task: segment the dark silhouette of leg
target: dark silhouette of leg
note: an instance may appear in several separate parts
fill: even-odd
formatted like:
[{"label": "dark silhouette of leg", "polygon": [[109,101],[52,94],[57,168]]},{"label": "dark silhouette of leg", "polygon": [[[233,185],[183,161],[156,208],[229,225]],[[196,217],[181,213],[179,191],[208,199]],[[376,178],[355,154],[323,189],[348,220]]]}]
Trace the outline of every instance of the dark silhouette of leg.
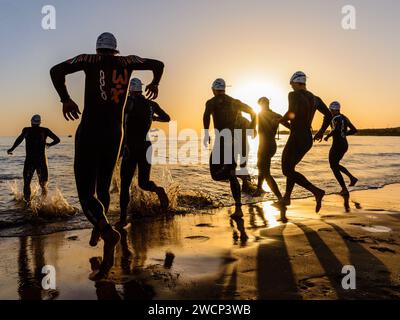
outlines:
[{"label": "dark silhouette of leg", "polygon": [[30,202],[31,196],[31,182],[35,171],[35,167],[32,162],[26,161],[25,161],[23,173],[24,185],[24,199],[26,202]]}]

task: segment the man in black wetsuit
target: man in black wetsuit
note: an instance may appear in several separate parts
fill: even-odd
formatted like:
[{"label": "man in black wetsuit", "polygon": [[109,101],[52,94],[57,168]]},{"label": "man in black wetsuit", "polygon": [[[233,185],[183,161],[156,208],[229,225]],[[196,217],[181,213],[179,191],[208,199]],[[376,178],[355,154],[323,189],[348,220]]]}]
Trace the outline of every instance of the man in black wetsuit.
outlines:
[{"label": "man in black wetsuit", "polygon": [[63,103],[63,113],[66,120],[72,120],[79,119],[80,110],[76,104],[69,96],[65,83],[65,76],[78,71],[84,71],[86,75],[85,86],[85,103],[81,122],[76,132],[74,169],[78,195],[83,211],[88,219],[94,226],[90,243],[93,247],[97,244],[100,234],[104,241],[104,258],[101,271],[104,275],[113,264],[114,249],[120,238],[119,234],[109,223],[106,217],[106,213],[109,207],[110,197],[109,190],[114,168],[119,154],[122,140],[122,125],[123,113],[130,77],[133,70],[153,70],[154,80],[147,86],[146,90],[150,99],[156,98],[158,93],[158,85],[162,75],[164,66],[162,62],[156,60],[140,58],[134,55],[126,56],[118,56],[117,44],[114,36],[109,33],[103,33],[98,37],[96,46],[97,54],[83,54],[59,64],[53,67],[50,72],[53,83]]},{"label": "man in black wetsuit", "polygon": [[347,175],[350,179],[350,186],[353,186],[357,183],[358,179],[351,174],[344,166],[340,165],[340,162],[344,156],[348,149],[348,145],[347,136],[354,135],[357,131],[356,127],[351,123],[349,119],[340,112],[341,107],[339,102],[335,101],[330,104],[329,108],[331,111],[333,117],[331,125],[332,129],[330,133],[323,139],[327,142],[330,137],[333,137],[333,141],[332,146],[329,153],[329,160],[330,166],[334,174],[342,189],[340,194],[345,197],[349,195],[349,192],[347,188],[342,175],[341,172]]},{"label": "man in black wetsuit", "polygon": [[169,202],[166,192],[162,187],[157,186],[154,182],[150,180],[151,166],[151,142],[148,136],[149,131],[153,121],[166,122],[170,121],[169,115],[155,102],[145,98],[142,93],[142,84],[141,80],[137,78],[132,78],[130,88],[130,94],[127,100],[125,109],[124,126],[124,149],[120,175],[121,182],[120,203],[121,214],[120,219],[120,226],[126,226],[127,212],[130,196],[129,190],[135,171],[137,165],[138,169],[138,183],[140,188],[146,191],[154,192],[158,195],[162,209],[168,208]]},{"label": "man in black wetsuit", "polygon": [[330,111],[320,98],[313,95],[306,87],[306,76],[303,72],[299,71],[292,76],[290,83],[294,91],[289,93],[289,104],[288,111],[283,118],[283,122],[290,121],[290,134],[287,142],[282,154],[282,166],[283,174],[287,177],[286,192],[282,202],[283,205],[290,205],[291,194],[296,183],[314,194],[316,201],[316,213],[320,211],[323,198],[325,194],[325,191],[316,187],[310,182],[300,173],[296,171],[296,166],[303,158],[311,148],[313,144],[312,132],[311,128],[316,109],[324,115],[323,124],[318,132],[314,137],[314,141],[322,141],[323,135],[328,127],[332,117]]},{"label": "man in black wetsuit", "polygon": [[[16,148],[25,140],[26,156],[23,173],[24,185],[24,199],[28,204],[31,199],[31,181],[35,172],[37,173],[43,196],[47,196],[48,169],[47,164],[46,147],[50,147],[60,143],[60,139],[49,129],[41,126],[41,119],[40,115],[34,115],[31,120],[31,127],[27,127],[22,130],[22,132],[13,145],[7,152],[10,156]],[[46,141],[48,137],[54,140],[50,143],[47,143]]]},{"label": "man in black wetsuit", "polygon": [[[210,172],[213,180],[218,181],[224,181],[229,180],[232,194],[235,201],[236,210],[231,218],[237,218],[243,216],[241,208],[241,188],[236,173],[236,168],[234,130],[237,130],[237,120],[241,115],[241,111],[250,114],[253,124],[256,120],[256,115],[252,108],[238,100],[232,98],[225,93],[226,85],[224,79],[216,79],[212,86],[214,97],[207,101],[205,111],[203,117],[203,123],[205,131],[204,144],[207,147],[210,142],[209,129],[211,116],[213,117],[215,136],[215,140],[212,153],[210,157]],[[239,140],[242,134],[238,135]]]},{"label": "man in black wetsuit", "polygon": [[271,174],[271,161],[277,150],[277,146],[275,138],[279,125],[282,119],[282,116],[272,111],[269,106],[269,99],[265,97],[261,97],[258,102],[261,108],[261,110],[258,115],[258,133],[259,137],[258,160],[257,164],[259,172],[258,175],[258,182],[257,189],[253,196],[256,197],[260,196],[263,192],[262,185],[265,179],[272,192],[278,197],[278,201],[282,201],[282,196],[277,184]]}]

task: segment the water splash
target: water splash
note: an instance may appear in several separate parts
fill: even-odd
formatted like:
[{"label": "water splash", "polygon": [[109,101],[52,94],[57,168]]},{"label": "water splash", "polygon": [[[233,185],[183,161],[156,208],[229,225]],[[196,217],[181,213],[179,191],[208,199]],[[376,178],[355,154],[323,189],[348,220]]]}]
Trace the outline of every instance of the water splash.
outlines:
[{"label": "water splash", "polygon": [[32,218],[42,218],[48,220],[66,218],[75,215],[79,210],[68,203],[64,196],[58,187],[48,192],[47,196],[42,195],[41,188],[37,182],[31,184],[31,200],[28,205],[24,199],[22,188],[16,180],[9,183],[9,188],[17,204],[27,209],[31,214]]},{"label": "water splash", "polygon": [[[184,214],[190,212],[194,209],[204,209],[216,207],[210,195],[199,190],[195,191],[192,190],[186,191],[182,189],[180,184],[174,181],[171,171],[167,166],[163,166],[162,170],[157,176],[156,183],[164,188],[169,198],[169,208],[166,210],[161,209],[158,197],[155,193],[144,191],[138,187],[137,174],[135,174],[130,191],[130,203],[127,211],[133,215],[138,214],[145,217],[149,216],[159,216],[163,214],[171,215],[178,214]],[[118,193],[120,189],[120,162],[119,160],[115,167],[111,188],[111,193]]]}]

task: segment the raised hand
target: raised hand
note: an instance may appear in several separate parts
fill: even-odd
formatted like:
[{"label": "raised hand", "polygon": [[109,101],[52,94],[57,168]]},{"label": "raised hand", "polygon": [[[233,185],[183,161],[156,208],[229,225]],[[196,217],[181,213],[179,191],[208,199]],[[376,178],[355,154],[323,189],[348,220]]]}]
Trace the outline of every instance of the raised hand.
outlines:
[{"label": "raised hand", "polygon": [[323,138],[323,134],[322,132],[318,132],[314,137],[314,141],[316,141],[321,142]]},{"label": "raised hand", "polygon": [[77,104],[71,99],[66,102],[63,103],[63,113],[64,117],[67,121],[71,120],[73,121],[79,119],[79,116],[81,113]]},{"label": "raised hand", "polygon": [[150,84],[146,86],[146,91],[145,89],[146,95],[146,97],[151,100],[153,100],[157,98],[158,96],[158,85],[152,84]]}]

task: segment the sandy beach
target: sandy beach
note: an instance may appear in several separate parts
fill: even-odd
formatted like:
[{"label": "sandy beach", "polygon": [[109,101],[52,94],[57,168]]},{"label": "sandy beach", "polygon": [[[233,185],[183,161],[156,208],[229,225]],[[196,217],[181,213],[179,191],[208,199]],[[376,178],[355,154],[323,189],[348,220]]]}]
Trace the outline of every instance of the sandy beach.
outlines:
[{"label": "sandy beach", "polygon": [[[92,249],[88,244],[90,229],[61,232],[41,236],[3,237],[0,243],[0,299],[400,299],[400,203],[398,198],[400,184],[393,184],[380,189],[351,192],[351,213],[345,213],[341,198],[336,195],[326,196],[320,216],[314,213],[314,201],[310,199],[295,200],[287,212],[288,223],[278,222],[279,212],[267,202],[244,206],[244,220],[236,222],[229,219],[232,208],[223,208],[204,214],[192,214],[167,218],[136,220],[122,235],[122,239],[116,250],[115,264],[108,279],[96,282],[89,280],[89,276],[98,263],[102,253],[100,245]],[[56,270],[56,290],[42,290],[41,285],[41,268],[45,265],[53,265]],[[356,290],[343,290],[341,283],[345,275],[341,273],[344,265],[353,265],[356,271]]]}]

